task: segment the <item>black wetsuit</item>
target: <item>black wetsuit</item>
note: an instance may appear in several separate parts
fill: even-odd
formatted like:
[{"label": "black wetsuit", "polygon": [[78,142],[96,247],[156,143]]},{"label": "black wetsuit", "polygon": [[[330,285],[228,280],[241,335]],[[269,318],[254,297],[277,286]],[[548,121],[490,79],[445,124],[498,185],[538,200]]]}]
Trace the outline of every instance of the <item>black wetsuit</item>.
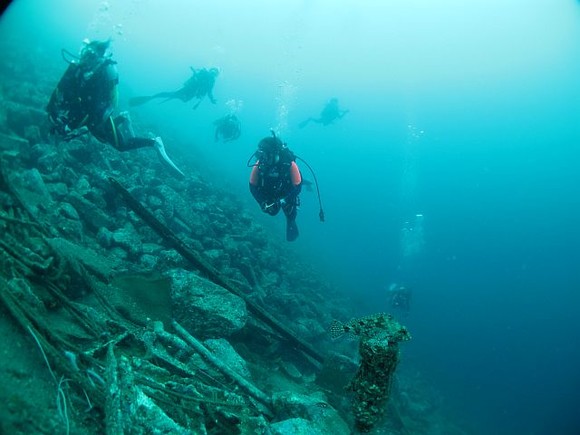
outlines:
[{"label": "black wetsuit", "polygon": [[297,215],[297,208],[299,204],[299,194],[301,190],[302,182],[302,178],[298,167],[294,161],[289,159],[282,158],[276,163],[267,165],[258,161],[252,170],[249,185],[251,193],[260,206],[262,211],[271,215],[277,215],[281,208],[286,216],[287,224],[287,240],[292,241],[298,237],[298,229],[295,222]]},{"label": "black wetsuit", "polygon": [[223,117],[215,121],[214,120],[215,129],[215,133],[214,137],[216,142],[220,140],[220,138],[225,142],[232,141],[238,139],[241,133],[241,125],[239,119],[235,115],[231,114]]},{"label": "black wetsuit", "polygon": [[125,113],[113,118],[112,115],[116,107],[117,97],[118,73],[115,62],[108,58],[102,58],[95,64],[90,66],[75,62],[71,62],[52,94],[46,109],[55,132],[60,134],[67,138],[75,137],[82,127],[86,127],[99,141],[110,144],[120,151],[125,151],[155,145],[155,139],[135,137],[129,118]]},{"label": "black wetsuit", "polygon": [[148,102],[153,99],[164,98],[167,100],[176,99],[186,102],[194,98],[200,100],[194,105],[194,109],[198,107],[202,100],[207,95],[212,104],[217,104],[213,94],[213,88],[218,74],[216,70],[203,68],[198,70],[192,69],[193,75],[185,82],[181,88],[175,91],[169,91],[157,93],[153,95],[136,97],[130,99],[129,104],[132,106],[137,106]]}]

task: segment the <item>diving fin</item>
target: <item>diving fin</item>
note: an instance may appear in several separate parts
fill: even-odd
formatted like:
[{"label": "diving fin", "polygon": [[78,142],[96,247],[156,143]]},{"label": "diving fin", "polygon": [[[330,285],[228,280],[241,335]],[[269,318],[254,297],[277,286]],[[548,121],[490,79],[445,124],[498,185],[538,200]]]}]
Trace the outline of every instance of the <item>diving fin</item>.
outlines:
[{"label": "diving fin", "polygon": [[300,129],[301,128],[304,128],[312,119],[313,118],[309,118],[303,121],[298,125]]},{"label": "diving fin", "polygon": [[290,242],[295,240],[298,238],[299,234],[298,228],[294,219],[291,220],[289,219],[287,220],[286,231],[286,240]]},{"label": "diving fin", "polygon": [[164,163],[185,178],[185,175],[173,162],[166,153],[164,145],[162,139],[159,137],[155,137],[155,148],[162,162]]}]

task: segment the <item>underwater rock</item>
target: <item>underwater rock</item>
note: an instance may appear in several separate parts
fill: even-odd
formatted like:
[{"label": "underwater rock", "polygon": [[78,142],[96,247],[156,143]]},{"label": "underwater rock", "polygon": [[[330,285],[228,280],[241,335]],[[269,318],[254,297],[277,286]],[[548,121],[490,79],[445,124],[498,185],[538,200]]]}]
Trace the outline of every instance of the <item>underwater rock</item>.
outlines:
[{"label": "underwater rock", "polygon": [[70,203],[66,202],[61,202],[59,206],[58,212],[65,217],[69,219],[75,220],[79,220],[80,218],[78,213],[76,210]]},{"label": "underwater rock", "polygon": [[157,210],[156,214],[155,214],[158,218],[162,219],[162,223],[164,221],[168,222],[168,226],[176,233],[182,233],[189,234],[191,231],[188,225],[175,216],[173,219],[168,219],[167,214],[162,210]]},{"label": "underwater rock", "polygon": [[31,147],[27,141],[17,136],[10,134],[6,134],[0,133],[0,150],[11,151],[18,153],[16,154],[22,156],[25,152],[28,156]]},{"label": "underwater rock", "polygon": [[142,245],[141,238],[135,229],[131,224],[127,223],[124,227],[116,230],[112,234],[112,245],[117,246],[122,248],[126,251],[132,256],[139,256],[142,252]]},{"label": "underwater rock", "polygon": [[167,270],[174,268],[180,268],[189,263],[176,251],[172,249],[168,249],[166,250],[161,250],[158,255],[160,263],[164,265],[163,269]]},{"label": "underwater rock", "polygon": [[48,175],[49,174],[54,174],[57,169],[61,164],[61,158],[56,152],[52,151],[46,153],[39,157],[37,161],[35,166],[44,174]]},{"label": "underwater rock", "polygon": [[324,397],[313,396],[299,394],[289,391],[274,393],[272,398],[273,406],[278,418],[289,419],[283,421],[301,420],[309,423],[316,432],[283,432],[286,433],[308,433],[337,434],[350,434],[351,432],[348,426],[335,409],[327,403]]},{"label": "underwater rock", "polygon": [[[271,424],[268,428],[268,433],[275,435],[301,434],[316,435],[326,435],[327,433],[318,429],[317,425],[307,420],[300,418],[292,418],[290,419]],[[342,432],[346,434],[350,432]],[[336,432],[334,433],[338,434],[340,433]]]},{"label": "underwater rock", "polygon": [[262,272],[261,277],[261,284],[263,288],[277,288],[281,285],[282,281],[282,277],[277,271],[265,269],[261,269]]},{"label": "underwater rock", "polygon": [[156,270],[159,263],[159,258],[156,256],[148,254],[145,254],[140,257],[139,264],[146,270]]},{"label": "underwater rock", "polygon": [[56,200],[61,200],[67,196],[69,192],[69,190],[66,184],[61,182],[56,182],[58,183],[46,183],[47,188],[52,197]]},{"label": "underwater rock", "polygon": [[[199,225],[203,225],[204,226],[208,223],[205,217],[205,212],[202,210],[198,210],[198,205],[196,202],[186,203],[183,199],[178,197],[176,200],[172,200],[174,207],[176,217],[189,224],[193,228]],[[203,234],[203,231],[199,234],[199,235]]]},{"label": "underwater rock", "polygon": [[214,355],[218,359],[223,363],[241,376],[246,379],[250,379],[251,375],[246,362],[235,350],[227,340],[223,339],[208,339],[203,343]]},{"label": "underwater rock", "polygon": [[17,134],[17,135],[25,139],[25,129],[30,125],[40,125],[44,124],[46,117],[45,112],[34,108],[28,107],[15,103],[9,103],[6,108],[6,122],[10,130]]},{"label": "underwater rock", "polygon": [[107,162],[112,172],[120,174],[125,174],[129,173],[128,163],[118,155],[115,155],[108,159]]},{"label": "underwater rock", "polygon": [[154,210],[161,207],[163,205],[163,201],[159,196],[153,195],[148,195],[147,200],[147,204],[150,208]]},{"label": "underwater rock", "polygon": [[48,210],[53,202],[49,192],[45,184],[43,179],[38,170],[34,168],[30,170],[26,170],[17,175],[15,174],[12,180],[14,186],[18,192],[21,200],[25,203],[27,208],[30,212],[38,217],[39,215],[39,210]]},{"label": "underwater rock", "polygon": [[84,229],[82,224],[80,220],[72,218],[66,217],[63,213],[59,213],[59,214],[51,219],[51,224],[53,228],[57,228],[60,235],[72,241],[77,242],[83,242],[85,238],[84,235]]},{"label": "underwater rock", "polygon": [[77,192],[79,195],[83,196],[87,195],[91,190],[91,185],[87,177],[83,175],[78,179],[76,184],[74,188]]},{"label": "underwater rock", "polygon": [[281,362],[280,360],[280,366],[282,370],[287,376],[296,381],[298,381],[302,380],[303,376],[299,369],[292,363],[287,361],[282,360]]},{"label": "underwater rock", "polygon": [[247,320],[248,314],[245,302],[240,298],[210,281],[190,272],[180,269],[174,269],[167,274],[172,278],[172,298],[174,319],[193,335],[197,338],[220,338],[229,336],[243,327]]},{"label": "underwater rock", "polygon": [[162,246],[156,243],[143,243],[142,248],[142,252],[145,254],[149,254],[153,255],[158,256],[161,250],[163,249]]},{"label": "underwater rock", "polygon": [[30,125],[25,128],[23,137],[32,145],[36,144],[42,141],[42,137],[40,129],[35,125]]},{"label": "underwater rock", "polygon": [[299,334],[307,339],[312,342],[326,337],[328,333],[327,329],[322,326],[314,317],[307,316],[303,313],[299,322],[297,322],[296,329]]},{"label": "underwater rock", "polygon": [[98,243],[104,248],[108,248],[112,247],[113,233],[105,227],[101,227],[98,231],[96,238]]},{"label": "underwater rock", "polygon": [[221,241],[215,238],[215,236],[211,230],[212,229],[208,229],[211,231],[206,231],[204,237],[202,237],[201,241],[203,245],[205,250],[220,250],[222,249],[222,245]]},{"label": "underwater rock", "polygon": [[65,158],[67,165],[72,165],[77,169],[86,169],[87,165],[94,165],[102,159],[98,150],[79,139],[74,139],[66,143],[65,148],[66,151]]},{"label": "underwater rock", "polygon": [[58,166],[59,173],[55,174],[57,176],[50,181],[55,182],[61,182],[65,183],[68,187],[72,189],[76,183],[79,177],[77,173],[71,168],[67,166]]},{"label": "underwater rock", "polygon": [[239,269],[234,268],[230,267],[225,267],[220,270],[220,273],[227,277],[230,281],[235,283],[239,290],[244,294],[250,295],[253,291],[253,286],[249,284],[247,278],[241,273]]},{"label": "underwater rock", "polygon": [[71,191],[70,195],[67,196],[67,200],[77,211],[82,220],[89,228],[95,232],[98,232],[100,228],[112,226],[113,222],[113,219],[102,211],[98,207],[75,191]]},{"label": "underwater rock", "polygon": [[29,170],[23,171],[20,176],[20,187],[27,189],[29,192],[40,196],[42,201],[51,202],[51,198],[46,185],[39,171],[35,168]]},{"label": "underwater rock", "polygon": [[62,256],[81,263],[86,267],[101,277],[108,278],[116,265],[114,257],[109,255],[106,257],[102,256],[90,248],[73,243],[66,239],[59,237],[57,238],[51,238],[46,240],[50,246]]},{"label": "underwater rock", "polygon": [[212,265],[214,267],[219,270],[222,270],[230,266],[231,259],[229,255],[225,253],[222,249],[206,249],[204,253],[208,260]]}]

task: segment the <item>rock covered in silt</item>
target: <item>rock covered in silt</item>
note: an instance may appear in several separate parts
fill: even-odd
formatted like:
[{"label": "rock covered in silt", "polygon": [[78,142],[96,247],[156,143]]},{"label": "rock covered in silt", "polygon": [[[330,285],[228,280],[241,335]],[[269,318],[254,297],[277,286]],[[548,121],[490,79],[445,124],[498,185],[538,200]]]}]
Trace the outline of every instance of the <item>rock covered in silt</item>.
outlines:
[{"label": "rock covered in silt", "polygon": [[191,272],[180,269],[174,269],[169,274],[172,280],[172,287],[171,291],[173,312],[173,318],[197,338],[220,338],[229,336],[243,327],[247,320],[248,314],[245,302],[239,297],[210,281]]}]

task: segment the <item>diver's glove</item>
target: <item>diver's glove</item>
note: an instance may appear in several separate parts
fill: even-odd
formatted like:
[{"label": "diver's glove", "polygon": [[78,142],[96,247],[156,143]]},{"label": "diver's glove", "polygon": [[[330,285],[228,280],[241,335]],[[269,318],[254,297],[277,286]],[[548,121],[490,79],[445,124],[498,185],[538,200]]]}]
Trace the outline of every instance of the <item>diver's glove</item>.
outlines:
[{"label": "diver's glove", "polygon": [[281,207],[284,207],[286,204],[286,200],[285,198],[281,198],[278,202]]}]

